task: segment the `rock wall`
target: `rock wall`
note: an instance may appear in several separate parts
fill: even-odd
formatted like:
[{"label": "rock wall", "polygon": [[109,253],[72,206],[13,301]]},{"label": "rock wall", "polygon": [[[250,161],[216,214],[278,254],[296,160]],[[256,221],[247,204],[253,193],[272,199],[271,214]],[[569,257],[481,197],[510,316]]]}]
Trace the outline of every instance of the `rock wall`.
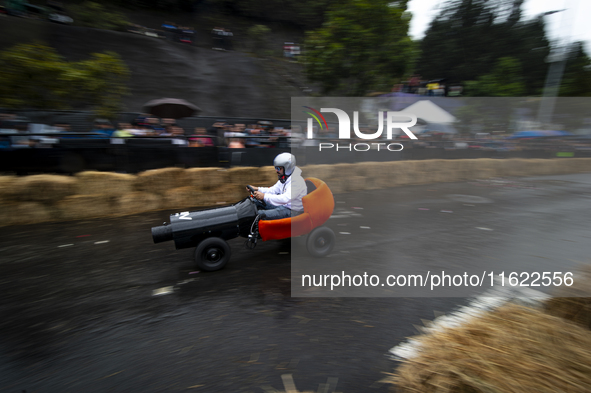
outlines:
[{"label": "rock wall", "polygon": [[[74,176],[38,175],[24,177],[0,176],[0,226],[38,223],[52,221],[62,221],[131,215],[149,211],[199,208],[222,203],[233,203],[247,196],[244,185],[273,185],[276,181],[276,174],[272,167],[241,167],[232,169],[209,168],[166,168],[147,171],[136,175],[102,172],[83,172]],[[324,180],[335,194],[408,185],[416,185],[443,182],[451,182],[499,177],[550,175],[591,172],[591,158],[566,158],[562,159],[488,159],[403,161],[380,163],[369,162],[352,164],[312,165],[301,168],[305,177],[316,177]]]}]

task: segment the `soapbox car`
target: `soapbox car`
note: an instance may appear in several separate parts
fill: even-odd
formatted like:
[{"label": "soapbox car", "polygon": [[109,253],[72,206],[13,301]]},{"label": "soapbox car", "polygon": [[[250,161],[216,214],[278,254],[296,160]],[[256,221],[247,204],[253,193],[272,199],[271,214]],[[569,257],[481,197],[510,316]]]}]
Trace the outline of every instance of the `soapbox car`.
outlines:
[{"label": "soapbox car", "polygon": [[[222,269],[232,256],[227,240],[239,237],[248,238],[257,217],[257,210],[252,193],[251,196],[233,205],[190,212],[175,213],[170,216],[170,222],[151,229],[154,243],[174,240],[176,250],[195,246],[195,264],[203,271],[213,271]],[[258,220],[258,237],[264,241],[290,238],[307,234],[306,245],[308,252],[314,257],[324,257],[332,251],[335,241],[335,234],[330,228],[322,226],[332,214],[335,204],[333,195],[326,183],[316,178],[305,178],[308,193],[302,200],[304,212],[294,217],[274,220]]]}]

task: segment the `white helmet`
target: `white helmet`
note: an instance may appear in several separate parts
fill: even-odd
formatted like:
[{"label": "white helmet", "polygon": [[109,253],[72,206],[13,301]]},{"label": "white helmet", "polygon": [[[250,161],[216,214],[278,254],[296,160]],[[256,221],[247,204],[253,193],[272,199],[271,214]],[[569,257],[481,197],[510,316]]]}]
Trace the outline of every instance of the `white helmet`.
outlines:
[{"label": "white helmet", "polygon": [[283,167],[285,175],[290,176],[293,172],[296,166],[296,159],[294,155],[289,153],[282,153],[275,157],[273,165],[276,167]]}]

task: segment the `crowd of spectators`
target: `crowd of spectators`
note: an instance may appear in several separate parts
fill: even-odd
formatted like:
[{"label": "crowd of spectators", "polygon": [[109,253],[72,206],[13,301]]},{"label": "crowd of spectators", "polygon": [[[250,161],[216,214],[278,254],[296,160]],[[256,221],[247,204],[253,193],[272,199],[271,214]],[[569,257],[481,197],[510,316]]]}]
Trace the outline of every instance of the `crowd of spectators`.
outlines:
[{"label": "crowd of spectators", "polygon": [[[124,144],[127,139],[161,139],[178,146],[197,147],[218,147],[258,149],[271,148],[291,148],[317,146],[324,141],[341,144],[354,143],[367,143],[367,140],[356,138],[346,141],[339,139],[336,128],[320,129],[314,126],[312,138],[308,138],[301,126],[297,125],[285,126],[274,125],[271,121],[235,122],[217,120],[209,127],[196,127],[184,128],[174,118],[159,118],[149,114],[143,114],[130,121],[112,122],[106,119],[96,119],[91,127],[83,132],[73,132],[71,123],[56,121],[50,125],[33,123],[27,119],[14,114],[0,113],[0,148],[51,147],[58,143],[63,138],[111,139],[111,143]],[[468,137],[457,134],[449,134],[434,132],[418,133],[419,140],[410,140],[404,135],[397,136],[395,142],[404,142],[404,148],[420,148],[468,149],[504,151],[537,149],[544,150],[591,150],[591,137],[575,136],[554,138],[507,139],[508,134],[480,135]],[[360,129],[365,133],[372,133],[371,129]],[[379,139],[372,142],[388,142]],[[184,122],[185,126],[191,122]]]},{"label": "crowd of spectators", "polygon": [[[135,138],[172,140],[173,144],[192,147],[265,148],[291,148],[294,142],[303,140],[301,133],[293,131],[289,128],[275,126],[269,121],[258,121],[251,124],[241,123],[233,123],[223,120],[216,121],[209,127],[193,127],[189,129],[183,128],[174,118],[160,118],[147,114],[138,116],[131,121],[113,122],[107,119],[96,119],[92,126],[82,132],[78,126],[78,132],[73,132],[71,124],[61,121],[49,124],[35,124],[25,118],[19,117],[13,114],[0,113],[0,136],[3,147],[18,145],[24,147],[40,147],[39,141],[45,139],[44,147],[48,147],[50,140],[56,143],[61,138],[73,138],[110,139],[115,143],[124,144],[126,139]],[[51,138],[40,136],[50,134]]]}]

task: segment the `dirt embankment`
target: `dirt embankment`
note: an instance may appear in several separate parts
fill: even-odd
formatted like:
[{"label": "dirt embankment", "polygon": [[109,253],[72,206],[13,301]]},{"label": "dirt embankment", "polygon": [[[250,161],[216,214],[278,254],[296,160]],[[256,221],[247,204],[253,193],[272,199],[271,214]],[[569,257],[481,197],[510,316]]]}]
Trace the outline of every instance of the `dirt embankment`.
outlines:
[{"label": "dirt embankment", "polygon": [[290,118],[290,97],[303,96],[306,83],[300,66],[281,59],[261,59],[246,52],[234,51],[217,51],[210,48],[205,41],[205,34],[201,34],[201,43],[190,45],[135,34],[61,25],[48,22],[9,17],[3,17],[0,26],[0,51],[21,42],[43,41],[54,48],[69,60],[85,59],[92,52],[114,51],[121,56],[131,71],[129,86],[131,94],[125,98],[123,111],[138,112],[144,103],[155,98],[172,97],[185,99],[201,107],[203,116]]}]

